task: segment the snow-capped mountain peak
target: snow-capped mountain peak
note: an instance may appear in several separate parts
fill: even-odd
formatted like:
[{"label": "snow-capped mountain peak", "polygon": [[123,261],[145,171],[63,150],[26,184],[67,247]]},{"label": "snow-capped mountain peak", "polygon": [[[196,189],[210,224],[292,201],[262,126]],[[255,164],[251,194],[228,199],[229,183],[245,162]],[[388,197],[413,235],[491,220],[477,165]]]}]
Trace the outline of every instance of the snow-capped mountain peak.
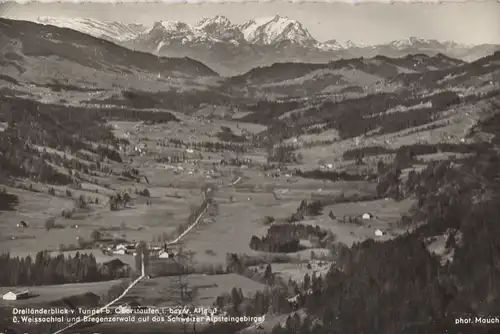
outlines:
[{"label": "snow-capped mountain peak", "polygon": [[161,29],[167,32],[189,31],[190,32],[191,28],[188,24],[178,21],[158,21],[160,22],[156,22],[153,28],[154,29]]},{"label": "snow-capped mountain peak", "polygon": [[273,17],[251,20],[243,24],[239,27],[243,34],[247,42],[254,44],[267,45],[272,45],[281,42],[286,41],[303,46],[309,46],[317,44],[317,42],[310,34],[307,29],[303,27],[301,23],[287,17],[282,17],[277,15]]},{"label": "snow-capped mountain peak", "polygon": [[318,43],[317,46],[317,48],[323,51],[333,51],[340,50],[344,48],[340,43],[335,40],[329,40],[327,41],[322,43]]},{"label": "snow-capped mountain peak", "polygon": [[82,32],[95,37],[111,40],[121,41],[121,42],[134,39],[146,30],[146,27],[136,24],[125,24],[118,22],[106,22],[88,18],[76,18],[56,17],[40,16],[35,21],[35,22],[46,25],[51,25],[62,28],[67,28]]},{"label": "snow-capped mountain peak", "polygon": [[230,42],[233,44],[238,44],[243,41],[244,41],[244,37],[241,31],[237,25],[232,24],[230,20],[224,16],[217,15],[216,17],[202,19],[194,28],[194,30],[202,34],[206,34],[212,38],[218,41],[223,41]]},{"label": "snow-capped mountain peak", "polygon": [[462,45],[460,45],[454,42],[447,41],[441,42],[437,40],[433,39],[425,39],[414,37],[408,37],[410,38],[395,40],[388,44],[390,46],[394,48],[399,49],[413,48],[425,50],[425,49],[432,50],[445,50],[450,48],[454,48],[465,47]]},{"label": "snow-capped mountain peak", "polygon": [[415,37],[410,37],[408,38],[396,40],[390,43],[393,46],[397,48],[417,47],[418,46],[428,45],[432,43],[434,41],[419,38]]},{"label": "snow-capped mountain peak", "polygon": [[354,48],[359,48],[366,47],[363,45],[354,43],[353,41],[349,40],[345,41],[347,42],[342,43],[342,46],[347,49]]},{"label": "snow-capped mountain peak", "polygon": [[159,50],[164,45],[169,45],[174,42],[177,41],[183,44],[193,41],[199,37],[192,26],[186,23],[179,21],[172,20],[170,21],[159,21],[154,24],[153,28],[146,33],[140,36],[140,39],[144,40],[148,40],[157,45],[156,49]]},{"label": "snow-capped mountain peak", "polygon": [[197,23],[196,28],[201,29],[205,29],[208,27],[213,27],[215,26],[220,27],[224,27],[228,28],[232,26],[233,25],[229,19],[227,17],[219,15],[214,16],[216,17],[210,18],[205,18],[201,20]]},{"label": "snow-capped mountain peak", "polygon": [[181,38],[193,35],[193,30],[191,26],[183,22],[177,21],[157,21],[150,30],[145,33],[142,37],[146,36],[150,36],[156,38],[163,38],[161,39],[167,38],[172,39]]}]

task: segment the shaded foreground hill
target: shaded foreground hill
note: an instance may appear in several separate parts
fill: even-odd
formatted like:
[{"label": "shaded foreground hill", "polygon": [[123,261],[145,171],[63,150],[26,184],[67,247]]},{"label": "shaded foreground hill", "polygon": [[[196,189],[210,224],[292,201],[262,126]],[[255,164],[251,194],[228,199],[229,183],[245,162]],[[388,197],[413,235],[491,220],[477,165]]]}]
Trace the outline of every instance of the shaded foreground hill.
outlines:
[{"label": "shaded foreground hill", "polygon": [[[500,223],[500,184],[498,178],[500,156],[497,150],[491,149],[477,154],[458,163],[447,161],[430,163],[420,172],[411,172],[407,181],[399,184],[399,194],[416,197],[418,204],[404,224],[419,223],[419,227],[390,241],[380,242],[369,240],[354,244],[352,248],[340,247],[331,250],[337,259],[326,277],[317,280],[310,295],[306,295],[302,305],[307,311],[307,317],[290,316],[282,327],[276,325],[273,334],[303,333],[327,334],[338,333],[497,333],[500,327],[497,311],[500,306],[500,250],[499,243]],[[432,251],[432,244],[437,236],[446,236],[445,254],[438,254]],[[396,161],[386,172],[392,175],[399,169]],[[470,318],[470,324],[456,324],[457,320]],[[489,125],[487,131],[492,131],[493,127]]]},{"label": "shaded foreground hill", "polygon": [[215,72],[200,62],[187,58],[176,58],[158,57],[152,54],[134,51],[104,40],[69,29],[46,25],[41,25],[26,21],[11,20],[3,18],[0,21],[0,42],[2,53],[4,57],[4,66],[11,65],[25,57],[47,58],[51,56],[98,70],[115,68],[123,71],[137,69],[169,75],[178,74],[190,76],[216,76]]}]

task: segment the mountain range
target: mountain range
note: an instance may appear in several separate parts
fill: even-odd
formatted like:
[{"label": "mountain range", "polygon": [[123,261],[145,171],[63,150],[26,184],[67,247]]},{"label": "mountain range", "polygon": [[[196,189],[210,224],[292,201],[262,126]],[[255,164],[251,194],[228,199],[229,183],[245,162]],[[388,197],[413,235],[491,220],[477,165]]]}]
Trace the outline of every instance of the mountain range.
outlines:
[{"label": "mountain range", "polygon": [[234,24],[226,17],[218,15],[211,18],[205,18],[193,25],[178,21],[157,21],[150,28],[140,24],[128,24],[117,22],[104,22],[93,19],[71,18],[39,17],[35,22],[62,27],[69,28],[137,50],[170,57],[189,57],[202,62],[223,75],[234,75],[244,73],[255,67],[266,66],[279,62],[299,62],[322,63],[343,58],[373,57],[378,55],[390,57],[401,57],[411,54],[425,54],[431,56],[441,53],[450,57],[467,61],[473,61],[490,54],[500,49],[500,45],[489,44],[473,45],[464,45],[449,41],[441,41],[411,37],[377,45],[366,46],[349,41],[342,43],[334,39],[323,42],[316,40],[299,21],[277,15],[273,17],[251,20],[242,24]]}]

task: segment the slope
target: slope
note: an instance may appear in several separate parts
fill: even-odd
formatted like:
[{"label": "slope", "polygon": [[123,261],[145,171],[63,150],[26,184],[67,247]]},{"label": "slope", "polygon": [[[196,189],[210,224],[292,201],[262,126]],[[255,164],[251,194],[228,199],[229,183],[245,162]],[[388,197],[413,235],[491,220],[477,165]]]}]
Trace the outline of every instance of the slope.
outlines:
[{"label": "slope", "polygon": [[63,91],[74,93],[76,100],[88,97],[89,93],[96,94],[100,92],[105,95],[107,91],[123,88],[134,89],[156,90],[160,87],[165,90],[177,87],[197,88],[205,86],[199,83],[200,78],[217,77],[217,73],[201,63],[188,58],[181,59],[160,57],[147,53],[136,52],[117,45],[73,30],[23,21],[0,19],[0,35],[2,75],[3,85],[29,95],[45,96]]}]

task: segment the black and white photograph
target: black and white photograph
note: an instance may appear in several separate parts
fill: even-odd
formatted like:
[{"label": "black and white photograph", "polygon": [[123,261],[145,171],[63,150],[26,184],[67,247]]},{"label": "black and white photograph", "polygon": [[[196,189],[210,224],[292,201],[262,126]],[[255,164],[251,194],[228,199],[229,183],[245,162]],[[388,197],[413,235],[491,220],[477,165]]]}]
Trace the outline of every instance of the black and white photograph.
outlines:
[{"label": "black and white photograph", "polygon": [[296,334],[492,334],[500,331],[500,2],[383,3],[341,2],[235,1],[223,2],[49,2],[0,2],[0,328],[0,334]]}]

